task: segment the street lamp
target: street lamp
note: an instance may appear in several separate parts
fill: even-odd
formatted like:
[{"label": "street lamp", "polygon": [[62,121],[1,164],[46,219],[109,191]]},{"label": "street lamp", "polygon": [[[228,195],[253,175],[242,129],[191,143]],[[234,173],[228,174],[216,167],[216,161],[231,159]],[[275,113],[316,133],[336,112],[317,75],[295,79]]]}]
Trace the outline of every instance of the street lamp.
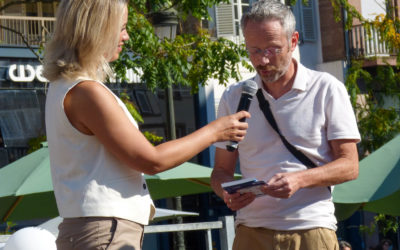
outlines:
[{"label": "street lamp", "polygon": [[[161,39],[168,38],[172,40],[175,39],[178,22],[177,12],[173,9],[169,9],[161,12],[154,13],[151,17],[154,29],[157,36]],[[167,103],[168,125],[168,131],[170,140],[176,139],[175,118],[173,99],[172,83],[169,83],[166,92],[167,97],[166,99]]]},{"label": "street lamp", "polygon": [[[155,13],[151,16],[153,27],[157,36],[161,39],[168,38],[172,40],[175,39],[178,22],[177,11],[171,8],[165,11]],[[168,126],[168,136],[170,140],[176,139],[175,117],[174,108],[173,94],[172,83],[169,83],[166,89],[166,94]],[[174,249],[185,250],[184,237],[183,232],[176,232],[177,240]],[[177,196],[175,199],[175,209],[182,211],[182,206],[181,197]],[[183,221],[182,217],[177,217],[177,223],[182,223]]]},{"label": "street lamp", "polygon": [[153,13],[151,17],[153,26],[156,34],[160,39],[167,38],[171,39],[171,40],[175,39],[176,35],[176,31],[178,23],[178,18],[176,9],[170,9],[160,12]]}]

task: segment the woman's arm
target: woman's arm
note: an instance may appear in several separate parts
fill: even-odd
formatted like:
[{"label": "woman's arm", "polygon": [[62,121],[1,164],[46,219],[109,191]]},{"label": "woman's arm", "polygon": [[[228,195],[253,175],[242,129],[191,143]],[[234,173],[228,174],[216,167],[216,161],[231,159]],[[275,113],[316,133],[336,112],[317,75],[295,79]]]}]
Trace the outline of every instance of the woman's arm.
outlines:
[{"label": "woman's arm", "polygon": [[247,123],[238,121],[242,118],[251,116],[245,111],[229,116],[223,117],[215,121],[184,137],[161,144],[155,147],[151,145],[139,130],[133,126],[111,93],[98,83],[89,81],[83,81],[69,91],[64,101],[64,105],[65,111],[69,120],[74,127],[84,134],[96,136],[105,147],[117,158],[130,167],[147,174],[154,174],[174,167],[190,159],[216,141],[230,140],[241,141],[246,133]]}]

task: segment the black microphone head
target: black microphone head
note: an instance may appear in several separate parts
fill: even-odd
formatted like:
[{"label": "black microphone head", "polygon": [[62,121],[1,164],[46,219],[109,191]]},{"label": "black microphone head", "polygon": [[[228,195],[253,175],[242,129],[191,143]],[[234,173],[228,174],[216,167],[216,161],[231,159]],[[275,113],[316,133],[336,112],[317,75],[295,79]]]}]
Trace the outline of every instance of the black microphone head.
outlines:
[{"label": "black microphone head", "polygon": [[242,92],[250,95],[253,96],[255,95],[258,89],[257,83],[255,81],[251,80],[246,80],[242,86]]}]

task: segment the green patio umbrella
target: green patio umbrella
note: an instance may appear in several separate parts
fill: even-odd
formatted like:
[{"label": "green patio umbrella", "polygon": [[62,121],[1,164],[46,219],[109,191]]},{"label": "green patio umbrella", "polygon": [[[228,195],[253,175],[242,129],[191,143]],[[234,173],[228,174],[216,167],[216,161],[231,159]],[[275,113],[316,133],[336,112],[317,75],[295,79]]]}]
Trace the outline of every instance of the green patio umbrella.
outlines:
[{"label": "green patio umbrella", "polygon": [[[53,189],[50,171],[50,165],[47,146],[45,143],[44,147],[0,169],[0,214],[1,222],[45,218],[52,218],[58,215]],[[208,192],[212,192],[210,185],[210,176],[213,169],[197,164],[186,162],[175,168],[155,175],[144,175],[151,195],[154,200],[171,197]],[[235,176],[239,178],[240,174]]]},{"label": "green patio umbrella", "polygon": [[[194,163],[187,162],[177,167],[155,175],[145,175],[145,178],[148,185],[151,196],[154,200],[171,197],[193,194],[203,193],[208,192],[212,192],[210,185],[210,177],[212,170],[212,168],[202,166]],[[241,175],[235,173],[235,178],[240,178]]]},{"label": "green patio umbrella", "polygon": [[0,169],[0,214],[1,222],[8,221],[24,220],[36,218],[48,218],[57,216],[58,214],[54,196],[49,166],[50,166],[47,146],[44,147],[32,153],[27,155],[12,163]]},{"label": "green patio umbrella", "polygon": [[355,180],[351,181],[335,186],[333,193],[333,198],[336,208],[336,215],[339,220],[345,219],[352,215],[356,210],[361,209],[367,211],[386,214],[396,216],[400,216],[400,137],[399,135],[362,160],[360,162],[359,177]]}]

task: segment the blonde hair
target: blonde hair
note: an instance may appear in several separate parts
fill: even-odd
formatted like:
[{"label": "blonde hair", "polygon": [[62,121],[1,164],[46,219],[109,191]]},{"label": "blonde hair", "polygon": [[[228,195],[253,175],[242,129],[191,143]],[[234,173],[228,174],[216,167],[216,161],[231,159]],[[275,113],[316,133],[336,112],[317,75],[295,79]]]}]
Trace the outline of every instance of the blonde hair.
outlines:
[{"label": "blonde hair", "polygon": [[61,77],[71,79],[83,76],[102,81],[108,76],[112,76],[112,71],[108,63],[116,49],[118,45],[120,30],[122,23],[122,18],[124,9],[127,4],[128,0],[62,0],[57,10],[55,31],[52,38],[45,47],[44,66],[43,74],[49,81],[53,81]]}]

